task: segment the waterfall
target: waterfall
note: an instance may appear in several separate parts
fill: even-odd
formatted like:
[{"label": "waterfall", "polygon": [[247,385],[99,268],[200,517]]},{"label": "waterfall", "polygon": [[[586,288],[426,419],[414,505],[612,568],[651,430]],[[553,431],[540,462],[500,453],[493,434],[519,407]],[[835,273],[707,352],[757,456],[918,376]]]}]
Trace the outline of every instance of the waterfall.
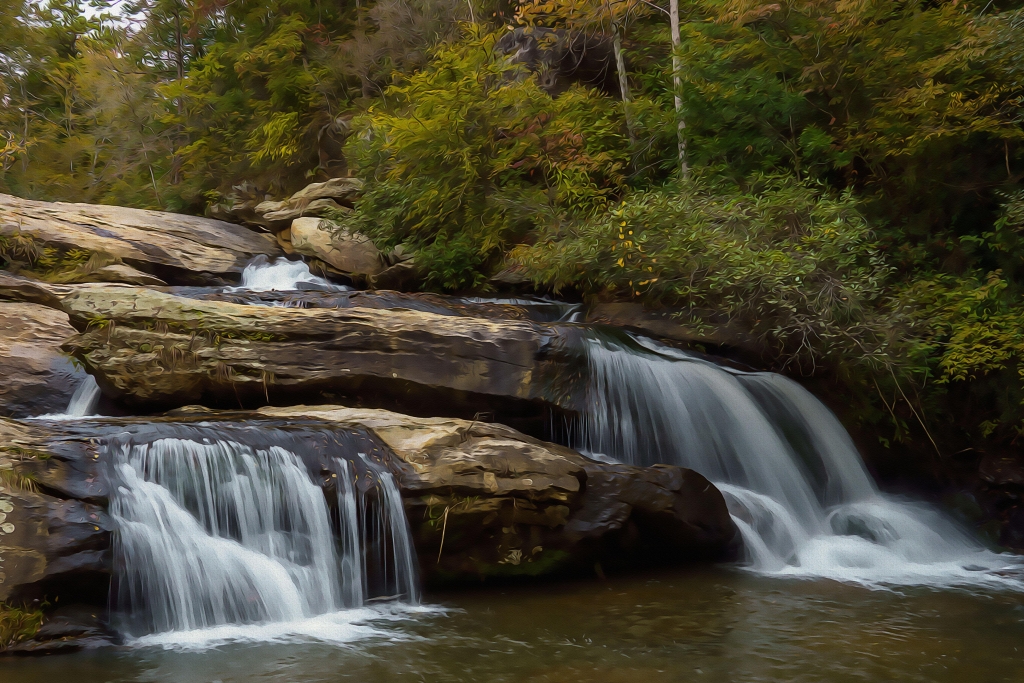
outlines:
[{"label": "waterfall", "polygon": [[[201,428],[153,425],[149,435],[122,434],[108,443],[107,454],[111,491],[110,512],[117,526],[114,538],[115,574],[111,590],[111,607],[124,631],[134,637],[182,633],[209,632],[245,637],[254,628],[295,625],[362,607],[371,599],[398,598],[412,604],[418,601],[415,558],[400,498],[390,472],[361,453],[339,458],[307,434],[275,440],[275,431],[205,425]],[[331,506],[325,493],[331,482],[317,482],[332,469],[337,483]],[[398,550],[382,554],[366,549],[384,545]]]},{"label": "waterfall", "polygon": [[324,278],[313,275],[306,263],[300,260],[294,261],[281,257],[271,262],[265,257],[257,257],[244,267],[240,286],[226,288],[226,291],[258,292],[287,291],[310,289],[333,291],[347,291],[352,288],[332,283]]},{"label": "waterfall", "polygon": [[83,417],[93,415],[101,397],[101,391],[95,379],[92,375],[87,375],[80,384],[70,399],[69,404],[65,412],[66,416],[71,417]]},{"label": "waterfall", "polygon": [[594,334],[588,338],[589,381],[577,447],[594,455],[640,465],[662,463],[684,466],[704,474],[720,488],[742,536],[750,569],[767,574],[830,578],[869,585],[1021,585],[1019,560],[985,550],[956,524],[928,506],[888,497],[879,492],[845,429],[823,404],[796,383],[777,374],[734,371],[640,337],[614,339]]},{"label": "waterfall", "polygon": [[75,420],[79,418],[95,416],[95,412],[102,394],[95,378],[91,375],[86,375],[77,387],[70,400],[67,407],[63,413],[46,414],[35,416],[29,419],[64,421]]}]

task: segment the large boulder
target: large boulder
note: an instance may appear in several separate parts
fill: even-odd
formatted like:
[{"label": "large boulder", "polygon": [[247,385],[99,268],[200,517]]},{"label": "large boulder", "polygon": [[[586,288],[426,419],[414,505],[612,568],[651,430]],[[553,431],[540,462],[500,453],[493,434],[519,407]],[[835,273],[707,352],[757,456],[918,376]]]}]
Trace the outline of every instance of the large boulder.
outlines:
[{"label": "large boulder", "polygon": [[304,217],[293,220],[288,231],[288,236],[291,247],[297,253],[320,259],[342,272],[373,276],[380,272],[383,268],[380,252],[367,237],[352,232],[328,220],[310,217]]},{"label": "large boulder", "polygon": [[573,399],[580,351],[558,327],[525,321],[458,317],[401,309],[385,310],[249,306],[219,301],[189,299],[150,289],[81,284],[62,297],[61,304],[80,333],[64,346],[96,376],[105,394],[130,404],[167,407],[203,402],[224,406],[319,400],[346,395],[380,407],[402,403],[409,410],[470,416],[489,407],[512,416],[529,414],[546,418],[552,408],[568,407]]},{"label": "large boulder", "polygon": [[[270,235],[261,235],[241,226],[213,219],[162,212],[98,205],[39,202],[0,194],[0,257],[28,269],[53,271],[50,275],[66,281],[89,280],[90,272],[100,272],[95,279],[108,280],[119,276],[104,267],[121,262],[167,281],[199,283],[237,278],[248,261],[260,254],[273,258],[282,252]],[[50,252],[45,263],[38,260],[48,247]],[[130,281],[138,281],[138,275],[129,272]]]},{"label": "large boulder", "polygon": [[305,216],[314,217],[322,217],[330,215],[334,212],[346,211],[346,209],[328,197],[307,202],[294,203],[289,200],[281,201],[267,201],[256,206],[256,213],[262,217],[261,223],[276,232],[288,226],[294,219]]},{"label": "large boulder", "polygon": [[260,409],[262,415],[293,420],[300,418],[322,420],[348,429],[366,429],[386,444],[395,457],[388,462],[402,491],[423,574],[428,583],[546,575],[558,573],[631,568],[653,563],[689,560],[718,560],[733,556],[739,540],[721,493],[699,473],[673,466],[638,467],[597,462],[567,448],[531,438],[503,425],[455,419],[418,418],[382,410],[298,406]]},{"label": "large boulder", "polygon": [[61,345],[76,332],[62,311],[33,303],[6,301],[0,301],[0,377],[0,415],[20,417],[63,412],[76,389],[86,375],[85,371],[75,367],[69,356],[62,352]]}]

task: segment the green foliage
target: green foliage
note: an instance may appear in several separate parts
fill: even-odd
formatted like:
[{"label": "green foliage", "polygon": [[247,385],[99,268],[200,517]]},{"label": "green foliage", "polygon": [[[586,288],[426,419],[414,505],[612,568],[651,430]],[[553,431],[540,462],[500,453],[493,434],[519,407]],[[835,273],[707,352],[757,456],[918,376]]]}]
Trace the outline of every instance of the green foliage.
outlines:
[{"label": "green foliage", "polygon": [[43,612],[39,609],[21,608],[4,603],[0,603],[0,652],[10,647],[33,637],[39,630],[43,622]]},{"label": "green foliage", "polygon": [[879,369],[895,362],[890,349],[893,319],[879,314],[885,298],[885,286],[892,273],[875,246],[872,234],[849,192],[837,199],[785,176],[762,178],[748,191],[700,180],[631,196],[599,219],[579,222],[528,247],[520,247],[512,256],[532,278],[557,290],[570,285],[593,297],[638,299],[652,305],[681,306],[688,324],[705,329],[710,321],[734,329],[743,340],[769,350],[782,368],[795,363],[809,373],[825,359],[835,368],[843,361]]},{"label": "green foliage", "polygon": [[384,106],[376,105],[354,122],[356,131],[346,150],[369,186],[360,203],[356,226],[385,248],[404,243],[415,251],[417,264],[426,271],[430,287],[454,290],[480,285],[502,258],[508,246],[526,238],[539,226],[575,217],[596,216],[623,190],[625,169],[629,161],[624,121],[604,96],[576,87],[554,100],[529,78],[518,78],[493,51],[494,35],[471,35],[458,45],[441,47],[427,68],[385,92]]},{"label": "green foliage", "polygon": [[956,249],[958,235],[973,235],[985,228],[998,201],[995,189],[1015,186],[1021,177],[1011,169],[1024,155],[1021,103],[1024,91],[1018,47],[1024,39],[1024,16],[1018,12],[984,15],[963,3],[910,1],[895,3],[879,0],[829,1],[793,0],[772,5],[746,0],[705,0],[694,5],[694,19],[684,24],[681,50],[683,86],[690,150],[695,161],[739,180],[753,173],[786,170],[802,178],[818,179],[838,189],[856,188],[870,219],[883,221],[881,234],[904,266],[916,267],[926,257],[938,263]]}]

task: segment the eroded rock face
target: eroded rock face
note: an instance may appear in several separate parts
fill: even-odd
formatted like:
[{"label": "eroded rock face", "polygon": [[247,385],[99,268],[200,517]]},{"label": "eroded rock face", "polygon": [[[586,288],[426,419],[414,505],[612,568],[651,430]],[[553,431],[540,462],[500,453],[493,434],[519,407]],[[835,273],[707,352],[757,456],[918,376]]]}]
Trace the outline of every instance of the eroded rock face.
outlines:
[{"label": "eroded rock face", "polygon": [[354,201],[363,193],[363,182],[357,178],[347,177],[339,177],[322,182],[312,183],[284,200],[267,200],[254,205],[252,216],[247,218],[247,222],[267,227],[275,232],[287,229],[292,221],[301,217],[326,217],[332,214],[350,211]]},{"label": "eroded rock face", "polygon": [[0,415],[20,417],[63,412],[76,389],[85,377],[85,371],[75,367],[70,358],[61,349],[61,344],[76,333],[64,312],[33,303],[6,301],[0,301],[0,407]]},{"label": "eroded rock face", "polygon": [[79,333],[65,345],[95,376],[107,395],[130,404],[171,407],[204,402],[216,405],[263,404],[332,394],[359,397],[382,405],[391,402],[418,406],[424,411],[472,415],[490,404],[508,406],[512,415],[525,411],[543,412],[572,403],[578,353],[555,326],[524,321],[445,316],[411,310],[309,309],[252,306],[216,301],[187,299],[148,289],[107,286],[76,286],[60,302]]},{"label": "eroded rock face", "polygon": [[126,263],[158,277],[200,282],[223,276],[231,277],[240,273],[248,261],[261,253],[273,258],[282,252],[270,235],[261,235],[243,227],[214,219],[111,206],[40,202],[0,194],[0,235],[9,239],[30,240],[37,247],[51,246],[62,252],[76,250]]},{"label": "eroded rock face", "polygon": [[503,425],[443,418],[417,418],[381,410],[301,406],[260,409],[261,414],[284,419],[313,418],[349,428],[365,428],[384,442],[397,457],[390,464],[402,491],[421,562],[421,572],[429,582],[524,576],[591,570],[597,561],[606,569],[642,566],[649,563],[699,559],[723,559],[735,552],[738,537],[720,492],[702,476],[685,468],[661,466],[647,468],[596,462],[567,448],[533,439]]},{"label": "eroded rock face", "polygon": [[44,427],[0,419],[0,505],[6,512],[0,530],[0,601],[41,599],[59,590],[72,597],[87,600],[103,600],[110,571],[110,536],[112,524],[104,509],[107,498],[98,462],[97,445],[89,439],[56,434]]}]

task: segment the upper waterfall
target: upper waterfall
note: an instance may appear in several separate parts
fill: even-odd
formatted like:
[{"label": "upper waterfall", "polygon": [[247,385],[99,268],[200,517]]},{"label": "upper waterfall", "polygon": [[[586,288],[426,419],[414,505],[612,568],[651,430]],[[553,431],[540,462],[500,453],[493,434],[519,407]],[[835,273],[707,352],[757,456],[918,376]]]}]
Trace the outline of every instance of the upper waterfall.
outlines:
[{"label": "upper waterfall", "polygon": [[692,355],[640,338],[617,340],[593,334],[587,340],[589,383],[577,446],[589,452],[635,464],[667,463],[685,466],[704,474],[722,490],[743,539],[751,568],[777,575],[826,577],[873,586],[907,584],[952,585],[990,584],[1022,586],[1020,578],[1007,578],[1004,569],[1020,575],[1020,563],[1012,557],[987,551],[955,524],[928,506],[894,499],[879,492],[845,429],[823,404],[796,383],[776,374],[726,369]]}]

